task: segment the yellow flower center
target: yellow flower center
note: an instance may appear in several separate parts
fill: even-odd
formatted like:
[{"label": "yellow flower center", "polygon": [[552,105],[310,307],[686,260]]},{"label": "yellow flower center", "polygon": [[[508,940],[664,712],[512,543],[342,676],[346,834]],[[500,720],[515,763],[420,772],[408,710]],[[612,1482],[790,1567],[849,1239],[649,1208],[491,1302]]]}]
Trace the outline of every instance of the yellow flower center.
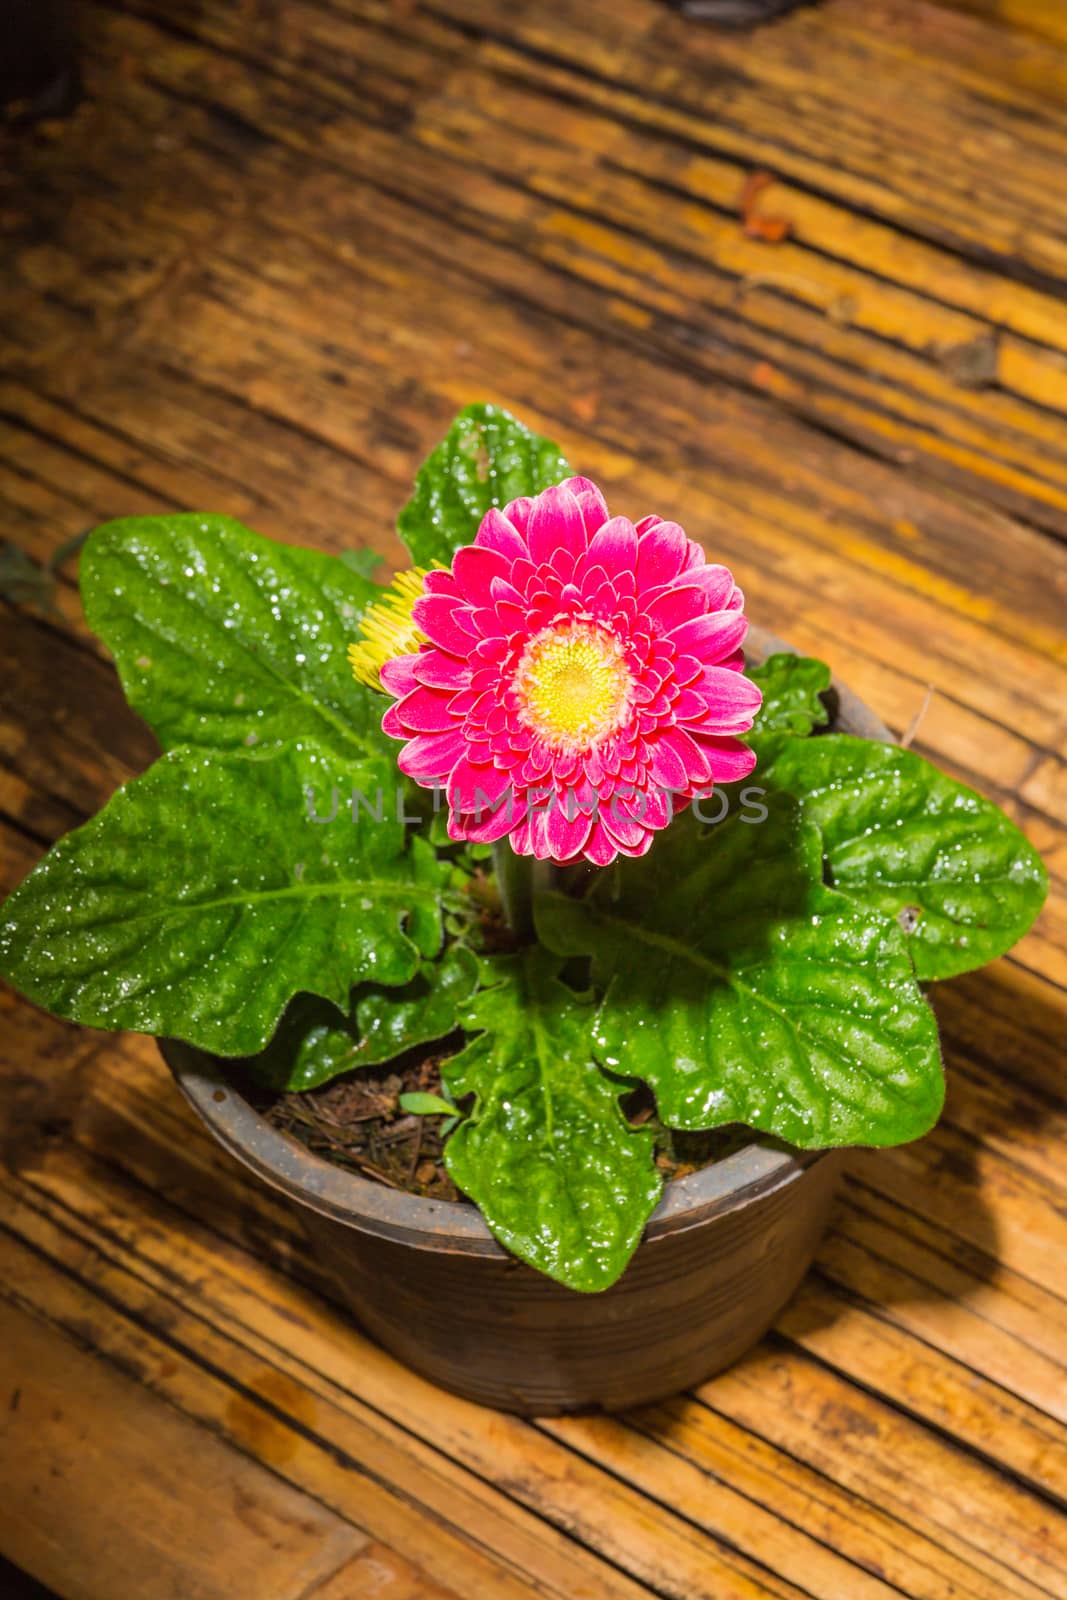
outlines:
[{"label": "yellow flower center", "polygon": [[549,744],[556,748],[588,749],[616,730],[627,716],[634,679],[625,661],[621,643],[613,635],[591,623],[577,621],[560,628],[547,628],[528,642],[516,670],[513,686],[518,696],[523,720]]},{"label": "yellow flower center", "polygon": [[361,621],[362,640],[349,646],[347,655],[355,677],[373,689],[381,689],[379,673],[382,665],[395,657],[416,652],[425,639],[412,620],[413,604],[421,597],[428,568],[415,568],[396,575],[389,586],[382,591],[382,598],[367,606]]}]

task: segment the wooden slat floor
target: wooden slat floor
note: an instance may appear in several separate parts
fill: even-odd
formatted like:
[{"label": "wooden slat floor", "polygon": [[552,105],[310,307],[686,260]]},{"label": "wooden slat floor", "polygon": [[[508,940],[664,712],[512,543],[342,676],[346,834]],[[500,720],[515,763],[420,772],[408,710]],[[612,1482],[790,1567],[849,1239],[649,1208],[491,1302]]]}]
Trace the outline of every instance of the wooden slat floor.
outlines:
[{"label": "wooden slat floor", "polygon": [[[917,1146],[854,1158],[837,1220],[810,1278],[751,1357],[691,1395],[619,1418],[530,1423],[488,1413],[423,1384],[364,1339],[334,1308],[283,1208],[211,1146],[181,1105],[148,1041],[81,1032],[2,996],[0,1284],[0,1553],[67,1600],[639,1600],[892,1600],[1039,1600],[1067,1596],[1067,1082],[1067,636],[1067,11],[1059,0],[824,0],[748,37],[705,30],[650,0],[84,0],[87,99],[71,121],[5,140],[0,175],[0,535],[40,560],[99,519],[182,506],[228,511],[268,534],[334,549],[365,542],[400,560],[392,523],[417,463],[466,400],[493,398],[553,435],[621,510],[671,512],[737,571],[755,620],[827,659],[900,734],[920,715],[915,747],[1002,802],[1046,855],[1054,880],[1047,912],[1017,952],[936,994],[951,1084],[945,1121]],[[52,617],[5,606],[0,627],[0,887],[12,887],[44,849],[153,755],[81,617],[73,570],[62,570]],[[738,204],[746,179],[772,172],[757,208],[790,224],[779,244],[745,233]]]}]

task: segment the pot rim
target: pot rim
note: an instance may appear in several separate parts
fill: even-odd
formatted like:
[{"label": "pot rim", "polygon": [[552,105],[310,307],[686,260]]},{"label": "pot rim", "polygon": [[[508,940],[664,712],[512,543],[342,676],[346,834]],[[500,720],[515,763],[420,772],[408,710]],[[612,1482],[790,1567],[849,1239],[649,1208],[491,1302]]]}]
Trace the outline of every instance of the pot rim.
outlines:
[{"label": "pot rim", "polygon": [[[476,1204],[432,1200],[391,1188],[329,1163],[271,1125],[234,1087],[221,1060],[178,1040],[160,1039],[157,1044],[183,1095],[226,1149],[273,1187],[323,1215],[353,1227],[420,1247],[513,1260],[495,1239]],[[800,1177],[812,1164],[836,1153],[834,1149],[801,1151],[753,1141],[723,1159],[668,1184],[645,1229],[644,1243],[698,1225],[713,1216],[738,1208]],[[841,730],[892,743],[890,731],[849,689],[833,677],[832,684],[838,698],[838,722]],[[750,625],[747,642],[750,654],[759,659],[778,652],[798,653],[774,635]]]},{"label": "pot rim", "polygon": [[[495,1239],[476,1204],[432,1200],[386,1186],[328,1162],[271,1125],[234,1086],[220,1060],[174,1039],[159,1039],[158,1046],[181,1091],[224,1148],[274,1188],[327,1217],[371,1233],[396,1238],[412,1245],[513,1259]],[[669,1183],[646,1226],[647,1240],[689,1228],[720,1212],[730,1211],[797,1178],[813,1164],[834,1150],[794,1151],[755,1142],[692,1174]]]}]

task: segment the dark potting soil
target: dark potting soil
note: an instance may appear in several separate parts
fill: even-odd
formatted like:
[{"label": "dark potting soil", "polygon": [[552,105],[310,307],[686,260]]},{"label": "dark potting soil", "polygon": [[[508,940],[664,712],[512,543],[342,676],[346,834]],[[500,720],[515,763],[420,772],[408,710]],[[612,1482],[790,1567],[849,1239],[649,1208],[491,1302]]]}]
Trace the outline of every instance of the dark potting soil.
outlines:
[{"label": "dark potting soil", "polygon": [[[394,1188],[436,1200],[465,1202],[467,1198],[455,1185],[444,1166],[442,1128],[448,1118],[408,1114],[399,1107],[399,1095],[414,1092],[441,1094],[440,1065],[452,1049],[434,1054],[412,1053],[378,1068],[362,1068],[311,1091],[268,1096],[261,1092],[250,1097],[269,1122],[324,1159]],[[622,1105],[635,1127],[653,1122],[656,1130],[655,1161],[667,1181],[683,1177],[733,1152],[753,1137],[747,1129],[732,1126],[693,1134],[664,1129],[655,1123],[655,1105],[647,1089],[637,1088]]]}]

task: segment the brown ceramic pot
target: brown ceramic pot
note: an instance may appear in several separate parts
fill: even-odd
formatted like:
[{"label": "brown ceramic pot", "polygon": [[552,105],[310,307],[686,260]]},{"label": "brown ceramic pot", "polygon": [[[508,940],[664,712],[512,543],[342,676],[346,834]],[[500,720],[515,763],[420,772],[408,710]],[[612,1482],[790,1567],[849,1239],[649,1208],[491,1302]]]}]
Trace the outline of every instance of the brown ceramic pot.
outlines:
[{"label": "brown ceramic pot", "polygon": [[680,9],[685,16],[724,28],[737,29],[749,28],[771,21],[808,2],[808,0],[668,0],[671,4]]},{"label": "brown ceramic pot", "polygon": [[[572,1291],[517,1261],[497,1243],[474,1206],[431,1201],[388,1188],[335,1167],[270,1126],[235,1089],[218,1060],[168,1040],[161,1047],[185,1096],[222,1145],[290,1200],[317,1255],[336,1283],[338,1295],[368,1332],[392,1353],[429,1379],[485,1405],[536,1416],[583,1410],[616,1410],[656,1400],[700,1382],[739,1358],[761,1336],[801,1281],[825,1229],[841,1163],[839,1152],[789,1152],[754,1143],[719,1162],[668,1185],[629,1266],[616,1284],[595,1296]],[[846,690],[839,686],[838,728],[887,740],[887,730]],[[753,628],[748,646],[755,657],[785,646]]]}]

